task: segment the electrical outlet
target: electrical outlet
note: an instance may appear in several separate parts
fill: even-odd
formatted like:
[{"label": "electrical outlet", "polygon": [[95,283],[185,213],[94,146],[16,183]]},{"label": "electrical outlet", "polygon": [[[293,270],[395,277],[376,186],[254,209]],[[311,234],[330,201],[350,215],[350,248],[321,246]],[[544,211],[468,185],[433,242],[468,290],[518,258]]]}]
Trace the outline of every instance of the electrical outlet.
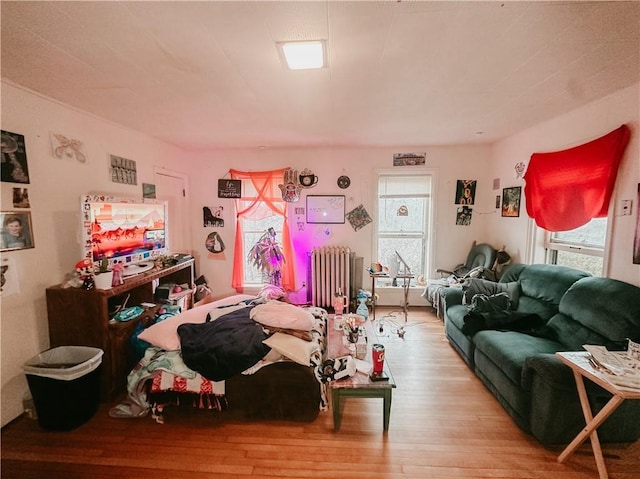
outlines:
[{"label": "electrical outlet", "polygon": [[631,215],[632,204],[632,200],[628,199],[629,200],[621,200],[620,203],[620,215],[622,216]]}]

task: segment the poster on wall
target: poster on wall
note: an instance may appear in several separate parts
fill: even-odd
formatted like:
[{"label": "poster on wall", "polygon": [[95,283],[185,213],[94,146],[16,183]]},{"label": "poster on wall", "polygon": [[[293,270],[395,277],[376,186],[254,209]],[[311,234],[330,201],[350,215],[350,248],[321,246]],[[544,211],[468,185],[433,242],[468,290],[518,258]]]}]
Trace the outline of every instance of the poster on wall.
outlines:
[{"label": "poster on wall", "polygon": [[504,188],[502,198],[502,217],[519,217],[520,210],[521,194],[521,187],[511,187],[509,188]]},{"label": "poster on wall", "polygon": [[462,206],[457,208],[456,219],[456,225],[469,226],[471,222],[473,209],[467,206]]},{"label": "poster on wall", "polygon": [[474,205],[475,197],[477,180],[457,180],[455,204],[464,205]]},{"label": "poster on wall", "polygon": [[223,210],[224,210],[223,206],[203,206],[203,227],[224,227]]},{"label": "poster on wall", "polygon": [[144,198],[156,199],[156,184],[142,183],[142,187],[143,197]]},{"label": "poster on wall", "polygon": [[1,138],[1,152],[2,156],[0,180],[3,182],[24,183],[29,184],[29,179],[26,149],[24,136],[16,133],[0,130]]},{"label": "poster on wall", "polygon": [[114,155],[110,155],[110,159],[111,181],[113,182],[131,185],[137,185],[137,170],[136,161],[120,157]]},{"label": "poster on wall", "polygon": [[425,165],[426,159],[426,152],[422,152],[418,153],[412,152],[414,153],[397,153],[393,154],[393,166],[412,166]]},{"label": "poster on wall", "polygon": [[640,184],[639,182],[638,187],[636,206],[636,213],[637,217],[636,222],[636,227],[634,243],[634,247],[633,264],[640,264]]},{"label": "poster on wall", "polygon": [[218,232],[211,232],[207,237],[205,241],[205,246],[207,250],[211,253],[216,254],[224,252],[225,248],[225,245],[222,238]]},{"label": "poster on wall", "polygon": [[30,204],[28,190],[29,189],[20,187],[16,188],[13,188],[13,208],[30,208]]}]

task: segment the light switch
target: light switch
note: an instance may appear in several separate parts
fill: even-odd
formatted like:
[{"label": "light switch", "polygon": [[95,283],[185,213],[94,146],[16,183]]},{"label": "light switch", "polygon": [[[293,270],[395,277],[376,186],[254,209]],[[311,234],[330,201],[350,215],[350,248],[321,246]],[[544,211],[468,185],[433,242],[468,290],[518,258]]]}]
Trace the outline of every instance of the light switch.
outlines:
[{"label": "light switch", "polygon": [[626,200],[621,200],[620,203],[620,215],[622,216],[631,215],[632,204],[632,200],[628,199]]}]

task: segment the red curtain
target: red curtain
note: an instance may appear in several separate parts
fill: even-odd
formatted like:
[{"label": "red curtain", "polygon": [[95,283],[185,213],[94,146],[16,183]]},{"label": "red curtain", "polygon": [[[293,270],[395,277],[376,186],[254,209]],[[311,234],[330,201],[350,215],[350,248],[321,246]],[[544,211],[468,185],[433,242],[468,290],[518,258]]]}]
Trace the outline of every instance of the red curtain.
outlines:
[{"label": "red curtain", "polygon": [[244,265],[247,260],[244,256],[244,237],[241,218],[260,219],[276,214],[283,217],[283,230],[281,243],[285,260],[282,270],[282,288],[291,292],[295,286],[295,275],[293,250],[289,230],[287,218],[287,204],[282,198],[282,194],[278,185],[283,183],[285,169],[268,171],[248,172],[231,169],[230,174],[232,179],[250,181],[250,185],[243,189],[243,197],[235,200],[237,217],[232,282],[232,286],[239,293],[243,292],[244,276]]},{"label": "red curtain", "polygon": [[525,176],[525,192],[527,212],[541,228],[554,232],[572,230],[587,223],[593,218],[606,216],[619,165],[630,136],[630,131],[626,124],[602,137],[582,145],[562,151],[546,153],[534,153],[531,157]]}]

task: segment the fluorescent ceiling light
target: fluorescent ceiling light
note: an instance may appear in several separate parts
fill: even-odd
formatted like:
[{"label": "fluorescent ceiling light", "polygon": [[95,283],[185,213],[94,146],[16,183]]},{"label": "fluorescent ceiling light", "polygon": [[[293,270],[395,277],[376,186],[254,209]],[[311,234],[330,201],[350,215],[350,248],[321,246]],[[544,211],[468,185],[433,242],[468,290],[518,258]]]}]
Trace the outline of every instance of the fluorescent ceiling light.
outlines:
[{"label": "fluorescent ceiling light", "polygon": [[326,67],[325,41],[317,40],[319,41],[283,42],[277,44],[285,61],[287,67],[292,70],[307,69],[315,69]]}]

